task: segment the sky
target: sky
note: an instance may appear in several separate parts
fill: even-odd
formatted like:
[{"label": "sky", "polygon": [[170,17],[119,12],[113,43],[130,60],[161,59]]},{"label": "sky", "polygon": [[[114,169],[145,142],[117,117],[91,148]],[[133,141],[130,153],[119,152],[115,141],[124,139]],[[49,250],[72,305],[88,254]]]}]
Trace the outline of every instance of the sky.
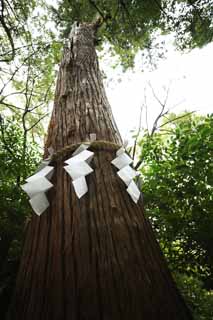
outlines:
[{"label": "sky", "polygon": [[[179,113],[183,111],[196,111],[201,114],[213,113],[213,90],[212,86],[213,64],[213,43],[210,44],[201,49],[194,49],[187,53],[182,53],[176,50],[173,44],[172,35],[167,41],[167,57],[159,62],[157,68],[151,71],[148,68],[141,72],[141,52],[137,56],[134,70],[130,70],[123,73],[120,68],[113,69],[109,62],[111,58],[106,57],[100,60],[100,65],[107,77],[105,81],[105,86],[108,98],[111,105],[114,116],[123,139],[131,140],[133,134],[131,130],[137,130],[139,126],[139,122],[141,106],[146,103],[147,107],[148,125],[149,129],[151,129],[154,121],[161,109],[161,106],[153,94],[152,88],[155,95],[160,101],[164,101],[169,87],[168,99],[166,105],[166,109],[170,109],[172,112]],[[142,117],[142,127],[147,128],[145,107],[143,108]]]}]

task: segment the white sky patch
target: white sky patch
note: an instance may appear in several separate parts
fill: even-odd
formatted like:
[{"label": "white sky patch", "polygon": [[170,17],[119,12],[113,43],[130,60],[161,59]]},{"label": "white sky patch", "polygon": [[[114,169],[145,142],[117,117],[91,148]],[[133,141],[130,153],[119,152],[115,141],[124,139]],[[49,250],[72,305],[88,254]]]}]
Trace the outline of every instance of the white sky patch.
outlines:
[{"label": "white sky patch", "polygon": [[[201,49],[195,49],[188,53],[177,52],[172,44],[172,39],[170,36],[167,57],[167,59],[160,61],[156,70],[142,72],[140,67],[141,63],[140,52],[136,58],[136,64],[134,70],[121,73],[120,69],[110,67],[110,58],[104,59],[100,61],[101,67],[107,76],[107,80],[105,82],[105,86],[116,122],[123,138],[131,139],[132,134],[131,130],[137,130],[139,121],[140,110],[141,106],[144,102],[144,92],[146,92],[146,97],[148,109],[148,125],[151,129],[154,120],[160,112],[161,107],[154,97],[151,89],[148,84],[150,82],[158,98],[163,101],[165,97],[168,86],[170,87],[167,106],[172,112],[179,113],[186,110],[191,111],[195,110],[202,114],[212,113],[213,109],[213,94],[212,85],[213,63],[213,45],[212,43]],[[146,129],[145,113],[143,110],[142,119],[142,126]]]}]

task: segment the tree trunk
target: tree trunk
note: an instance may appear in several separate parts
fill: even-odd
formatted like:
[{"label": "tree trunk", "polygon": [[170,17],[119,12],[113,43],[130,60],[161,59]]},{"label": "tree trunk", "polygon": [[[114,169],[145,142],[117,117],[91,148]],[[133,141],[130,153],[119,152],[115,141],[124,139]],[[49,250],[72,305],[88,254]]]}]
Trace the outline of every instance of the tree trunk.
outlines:
[{"label": "tree trunk", "polygon": [[[99,320],[152,319],[176,320],[192,319],[190,313],[176,288],[149,223],[144,217],[142,199],[136,205],[130,198],[123,183],[116,174],[116,170],[110,163],[116,156],[116,151],[121,143],[120,135],[114,121],[104,90],[94,45],[95,30],[93,25],[83,24],[72,29],[68,46],[64,51],[57,82],[54,107],[45,146],[45,155],[49,146],[54,148],[58,155],[52,163],[55,169],[52,181],[54,187],[48,194],[51,207],[39,217],[34,214],[28,227],[20,268],[10,314],[11,320]],[[79,200],[76,196],[70,178],[64,169],[64,161],[69,158],[79,143],[88,140],[90,133],[96,133],[98,141],[90,146],[95,153],[94,159],[91,165],[95,171],[87,177],[88,193]]]}]

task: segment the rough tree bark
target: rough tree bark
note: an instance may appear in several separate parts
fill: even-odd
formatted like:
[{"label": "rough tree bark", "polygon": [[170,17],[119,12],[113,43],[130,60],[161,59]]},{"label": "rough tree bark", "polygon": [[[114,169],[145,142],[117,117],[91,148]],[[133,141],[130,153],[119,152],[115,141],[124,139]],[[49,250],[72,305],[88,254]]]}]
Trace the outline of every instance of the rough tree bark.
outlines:
[{"label": "rough tree bark", "polygon": [[[53,161],[55,172],[52,181],[55,187],[49,192],[50,208],[38,218],[34,213],[28,228],[15,291],[10,313],[10,319],[17,320],[120,320],[130,319],[169,320],[192,319],[190,313],[176,288],[149,223],[144,217],[142,199],[136,205],[129,196],[123,183],[118,177],[115,169],[110,163],[115,157],[116,148],[122,143],[105,94],[94,45],[95,29],[94,25],[83,24],[74,27],[70,35],[69,44],[65,49],[58,76],[54,106],[45,147],[45,154],[51,145],[60,156]],[[80,200],[76,197],[70,178],[63,168],[65,160],[70,157],[73,150],[64,148],[88,140],[89,133],[96,133],[98,139],[106,142],[98,142],[90,149],[96,151],[92,165],[94,172],[87,177],[88,193]]]}]

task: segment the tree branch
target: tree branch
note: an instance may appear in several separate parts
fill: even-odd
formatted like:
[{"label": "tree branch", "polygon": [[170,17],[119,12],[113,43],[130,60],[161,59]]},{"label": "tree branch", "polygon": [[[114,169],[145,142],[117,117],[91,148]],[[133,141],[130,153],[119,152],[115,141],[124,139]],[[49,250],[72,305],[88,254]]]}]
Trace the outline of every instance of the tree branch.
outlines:
[{"label": "tree branch", "polygon": [[2,100],[1,102],[0,100],[0,104],[1,104],[7,107],[13,111],[14,111],[14,109],[22,110],[22,111],[25,109],[16,106],[10,103],[5,102]]},{"label": "tree branch", "polygon": [[1,59],[0,62],[9,62],[13,60],[15,56],[15,49],[14,42],[12,36],[11,31],[8,27],[5,21],[4,13],[5,5],[4,0],[1,0],[1,9],[0,22],[5,32],[10,43],[12,53],[10,58]]},{"label": "tree branch", "polygon": [[188,113],[187,113],[181,116],[177,117],[174,119],[172,119],[166,122],[157,128],[161,128],[170,123],[175,122],[175,121],[190,115],[191,114],[195,113],[197,111],[193,111]]},{"label": "tree branch", "polygon": [[23,67],[27,60],[34,55],[34,52],[31,53],[31,54],[24,59],[20,66],[16,67],[16,68],[9,79],[3,86],[0,91],[0,94],[1,96],[4,90],[7,86],[14,78],[16,74],[21,68],[22,67]]},{"label": "tree branch", "polygon": [[96,10],[102,18],[104,23],[105,20],[106,22],[106,16],[105,15],[100,9],[95,2],[96,1],[90,0],[88,0],[89,2]]},{"label": "tree branch", "polygon": [[170,85],[168,86],[166,94],[164,101],[165,102],[161,102],[161,101],[157,96],[155,93],[155,92],[150,82],[148,83],[152,91],[153,95],[158,102],[161,106],[162,107],[160,112],[158,116],[157,116],[155,120],[152,128],[151,135],[152,136],[157,129],[157,126],[158,122],[160,119],[161,118],[169,112],[169,108],[168,110],[164,112],[168,99],[170,87]]},{"label": "tree branch", "polygon": [[142,114],[143,110],[143,104],[140,109],[139,122],[138,129],[134,143],[132,156],[133,160],[134,161],[136,150],[138,138],[141,131]]},{"label": "tree branch", "polygon": [[50,114],[48,113],[45,114],[35,122],[32,126],[27,129],[27,132],[31,130],[40,122],[47,116]]}]

